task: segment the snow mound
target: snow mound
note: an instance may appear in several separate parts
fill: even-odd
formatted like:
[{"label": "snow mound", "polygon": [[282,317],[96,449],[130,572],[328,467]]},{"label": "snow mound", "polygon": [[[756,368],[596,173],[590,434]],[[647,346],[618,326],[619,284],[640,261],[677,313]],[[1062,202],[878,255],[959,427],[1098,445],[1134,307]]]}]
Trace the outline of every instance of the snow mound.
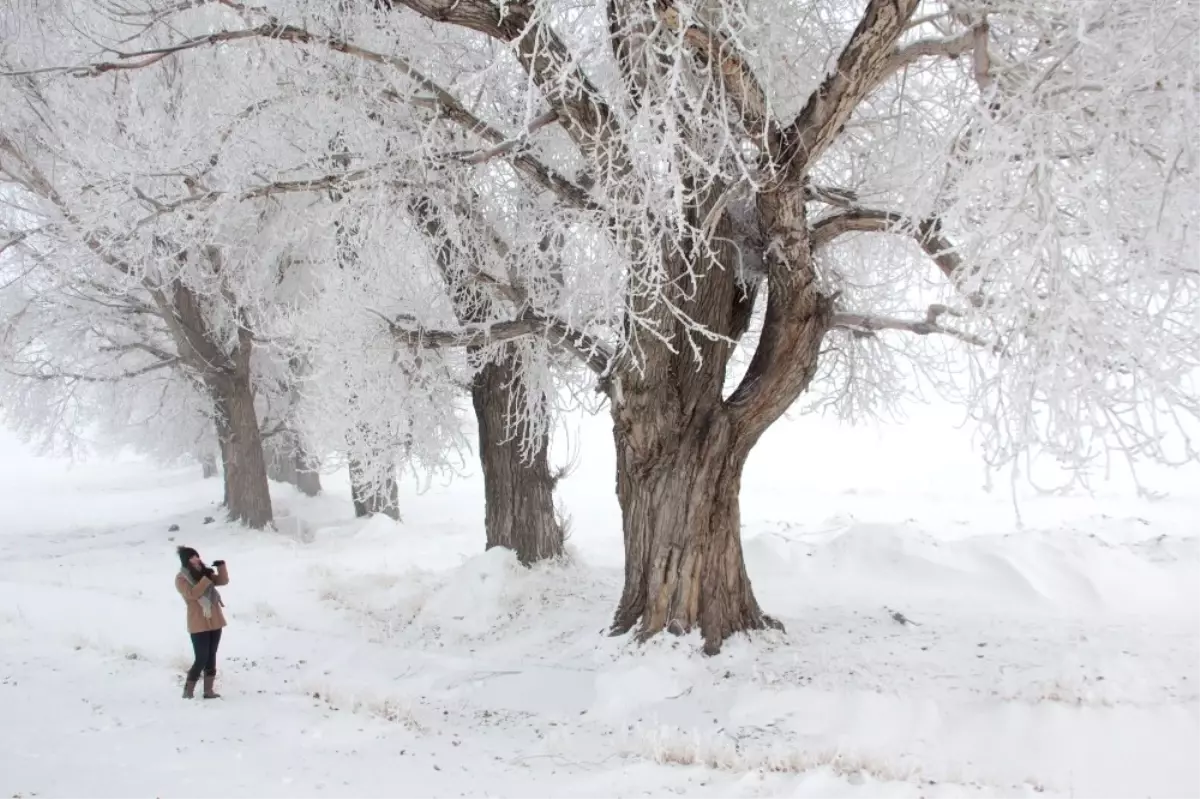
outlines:
[{"label": "snow mound", "polygon": [[998,600],[1031,608],[1062,608],[1095,613],[1141,611],[1194,613],[1199,604],[1195,572],[1200,560],[1195,539],[1161,538],[1129,543],[1111,543],[1093,534],[1071,531],[1040,531],[941,539],[909,526],[848,522],[839,530],[813,535],[786,529],[753,536],[744,544],[750,575],[776,582],[791,582],[798,597],[820,602],[851,594],[861,597],[866,584],[882,603],[953,601],[990,605]]},{"label": "snow mound", "polygon": [[372,544],[380,544],[386,546],[390,546],[396,543],[399,538],[406,534],[404,528],[399,522],[384,514],[374,514],[367,519],[353,535],[354,543],[360,546],[368,546]]},{"label": "snow mound", "polygon": [[431,590],[414,617],[413,622],[425,628],[438,628],[453,632],[462,637],[477,637],[487,635],[513,618],[528,601],[530,593],[528,575],[511,550],[497,547],[469,560],[456,570],[442,583]]},{"label": "snow mound", "polygon": [[[512,551],[499,547],[462,559],[458,566],[442,571],[409,567],[404,569],[359,571],[349,576],[332,569],[325,570],[323,598],[377,629],[380,638],[424,645],[433,643],[439,646],[476,641],[508,640],[514,645],[534,646],[535,640],[561,645],[566,641],[593,636],[576,625],[568,631],[546,623],[547,617],[562,612],[569,618],[580,612],[592,613],[598,608],[608,609],[617,588],[605,574],[597,574],[569,558],[528,568],[521,565]],[[398,545],[393,535],[387,560],[392,558]],[[354,561],[351,557],[343,557],[341,566]],[[356,546],[361,543],[360,534],[354,536]]]}]

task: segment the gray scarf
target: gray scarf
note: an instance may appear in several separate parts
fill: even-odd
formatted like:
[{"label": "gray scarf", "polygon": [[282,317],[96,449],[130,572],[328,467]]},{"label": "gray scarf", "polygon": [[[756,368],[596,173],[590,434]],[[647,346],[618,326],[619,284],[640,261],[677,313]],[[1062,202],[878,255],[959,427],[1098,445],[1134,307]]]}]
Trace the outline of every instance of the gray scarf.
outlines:
[{"label": "gray scarf", "polygon": [[[215,603],[218,607],[224,605],[214,583],[210,585],[198,600],[200,605],[205,619],[210,619],[212,615],[212,608]],[[181,573],[193,588],[198,582],[188,568],[182,568]]]}]

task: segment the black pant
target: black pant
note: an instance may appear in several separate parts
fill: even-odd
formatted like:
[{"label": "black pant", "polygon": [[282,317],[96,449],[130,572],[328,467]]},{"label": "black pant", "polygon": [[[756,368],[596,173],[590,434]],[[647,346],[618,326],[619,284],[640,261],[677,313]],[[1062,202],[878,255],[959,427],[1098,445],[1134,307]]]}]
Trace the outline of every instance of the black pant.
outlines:
[{"label": "black pant", "polygon": [[188,670],[187,681],[192,682],[198,681],[202,672],[208,676],[216,676],[216,658],[222,630],[220,629],[190,635],[195,655],[193,666]]}]

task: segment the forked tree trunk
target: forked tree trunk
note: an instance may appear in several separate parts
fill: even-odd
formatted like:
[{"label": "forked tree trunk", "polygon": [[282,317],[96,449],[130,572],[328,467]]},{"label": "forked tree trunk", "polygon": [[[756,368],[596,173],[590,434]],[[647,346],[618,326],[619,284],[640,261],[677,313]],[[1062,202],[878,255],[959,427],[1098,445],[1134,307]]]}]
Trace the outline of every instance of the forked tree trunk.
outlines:
[{"label": "forked tree trunk", "polygon": [[[765,229],[791,231],[780,239],[784,252],[798,255],[789,265],[769,254],[765,261],[769,291],[760,342],[739,386],[728,398],[723,398],[730,346],[716,337],[693,336],[678,327],[675,349],[650,346],[634,368],[619,368],[611,391],[626,561],[625,586],[612,629],[618,634],[635,628],[641,640],[666,630],[678,633],[700,630],[706,654],[716,653],[730,634],[780,625],[760,610],[746,571],[741,543],[739,496],[744,467],[751,450],[766,429],[785,412],[813,379],[831,308],[813,276],[802,191],[755,200]],[[688,317],[732,341],[745,331],[757,283],[739,285],[735,278],[740,251],[730,246],[737,232],[727,218],[718,222],[713,240],[721,245],[665,260],[681,292],[678,300]],[[698,230],[710,212],[711,194],[695,209],[693,223]],[[653,301],[646,312],[665,315],[660,301]],[[673,322],[664,317],[663,330]]]},{"label": "forked tree trunk", "polygon": [[249,381],[235,376],[222,375],[209,378],[217,413],[217,428],[220,441],[224,468],[225,505],[230,520],[241,522],[254,529],[262,529],[274,521],[262,441],[254,404],[254,398]]},{"label": "forked tree trunk", "polygon": [[[352,499],[356,517],[361,518],[381,513],[395,520],[399,520],[398,484],[396,478],[394,464],[372,464],[359,460],[352,460],[349,465]],[[381,473],[385,475],[382,479],[370,479],[369,475]]]},{"label": "forked tree trunk", "polygon": [[218,468],[216,455],[210,452],[205,454],[201,457],[202,475],[204,479],[216,478],[218,472]]},{"label": "forked tree trunk", "polygon": [[[614,409],[618,472],[617,485],[626,548],[624,592],[614,619],[613,633],[626,633],[641,621],[637,636],[643,640],[664,630],[679,634],[699,628],[705,642],[705,653],[715,654],[724,639],[736,632],[781,626],[759,609],[745,568],[741,543],[739,496],[742,473],[748,452],[734,445],[732,423],[719,408],[707,416],[695,419],[681,431],[644,429],[655,422],[644,417],[632,426],[619,407]],[[639,444],[652,439],[660,443],[653,453],[638,454]]]},{"label": "forked tree trunk", "polygon": [[544,434],[533,436],[533,441],[524,441],[522,425],[509,424],[512,408],[524,408],[526,386],[514,353],[510,352],[499,362],[484,364],[472,383],[472,398],[478,426],[479,454],[484,479],[486,548],[505,547],[514,551],[524,565],[563,555],[564,531],[555,512],[553,493],[556,481],[549,468],[549,436]]}]

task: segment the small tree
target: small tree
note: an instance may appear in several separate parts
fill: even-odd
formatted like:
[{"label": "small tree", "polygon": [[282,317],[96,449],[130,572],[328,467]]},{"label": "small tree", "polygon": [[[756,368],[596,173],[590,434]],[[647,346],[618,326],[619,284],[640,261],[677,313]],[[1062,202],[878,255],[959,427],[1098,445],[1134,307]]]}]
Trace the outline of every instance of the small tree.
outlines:
[{"label": "small tree", "polygon": [[[4,100],[11,112],[0,131],[0,173],[20,209],[5,248],[15,248],[30,268],[19,276],[28,295],[82,297],[91,305],[72,304],[83,313],[78,322],[101,352],[116,352],[135,362],[122,376],[168,367],[179,370],[208,396],[224,468],[225,500],[231,518],[259,528],[271,523],[272,513],[256,400],[255,367],[278,280],[270,215],[262,215],[267,194],[309,189],[307,185],[261,184],[226,148],[237,131],[265,109],[258,104],[243,106],[234,89],[239,71],[222,63],[191,71],[183,61],[158,54],[156,70],[120,70],[111,84],[98,79],[107,69],[56,69],[55,64],[84,62],[101,41],[113,44],[127,32],[125,19],[94,13],[64,17],[52,3],[24,15],[9,9],[1,20],[6,34]],[[197,107],[186,102],[193,91],[202,93],[208,85],[222,87],[224,106]],[[259,150],[241,151],[268,166],[276,141],[259,142]],[[70,388],[78,378],[55,366],[49,372]],[[130,334],[131,324],[111,322],[114,315],[139,321],[137,334]],[[51,357],[70,360],[73,356],[58,350]],[[111,373],[78,377],[111,380]]]},{"label": "small tree", "polygon": [[[563,555],[564,529],[553,502],[556,479],[549,466],[550,385],[541,390],[531,382],[547,369],[536,366],[548,360],[549,354],[517,341],[468,347],[468,356],[480,361],[471,381],[471,395],[478,431],[478,451],[484,481],[486,548],[501,546],[512,550],[525,565]],[[490,235],[457,235],[453,228],[456,221],[470,221],[470,215],[462,212],[456,220],[429,196],[412,199],[409,210],[417,224],[424,229],[459,323],[467,327],[494,323],[529,301],[528,293],[489,273],[482,265],[490,260],[512,259],[511,249],[494,229]],[[472,244],[491,240],[491,251],[472,250]]]}]

